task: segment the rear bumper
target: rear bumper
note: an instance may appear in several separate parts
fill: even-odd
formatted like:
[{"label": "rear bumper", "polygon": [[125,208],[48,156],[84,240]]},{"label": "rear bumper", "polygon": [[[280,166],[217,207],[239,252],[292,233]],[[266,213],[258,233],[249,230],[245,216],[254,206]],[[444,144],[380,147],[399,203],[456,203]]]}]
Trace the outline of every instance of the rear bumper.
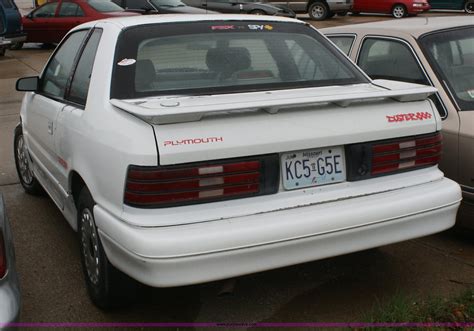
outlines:
[{"label": "rear bumper", "polygon": [[425,12],[429,10],[430,10],[431,6],[428,4],[418,7],[416,7],[412,6],[412,7],[408,9],[408,13],[411,14],[416,14]]},{"label": "rear bumper", "polygon": [[461,198],[459,184],[444,178],[436,181],[401,189],[360,197],[251,215],[194,224],[148,228],[132,226],[116,218],[99,206],[93,209],[100,236],[107,255],[112,264],[135,279],[150,286],[163,287],[178,286],[212,281],[292,265],[339,255],[424,236],[445,230],[454,225]]}]

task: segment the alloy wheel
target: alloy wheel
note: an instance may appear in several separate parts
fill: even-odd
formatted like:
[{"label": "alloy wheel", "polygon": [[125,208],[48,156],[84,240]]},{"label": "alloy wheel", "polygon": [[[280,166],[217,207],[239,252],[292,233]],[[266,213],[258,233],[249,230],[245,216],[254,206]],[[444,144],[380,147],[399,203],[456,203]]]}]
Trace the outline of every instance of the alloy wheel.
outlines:
[{"label": "alloy wheel", "polygon": [[17,145],[16,151],[18,162],[19,170],[21,177],[21,178],[25,184],[30,185],[32,184],[33,180],[33,174],[30,168],[30,166],[28,158],[28,153],[24,139],[23,135],[19,135]]},{"label": "alloy wheel", "polygon": [[398,5],[393,8],[392,15],[396,18],[403,18],[405,15],[405,8],[402,6]]},{"label": "alloy wheel", "polygon": [[320,19],[324,17],[326,10],[323,6],[324,5],[314,5],[312,9],[312,16],[315,18]]},{"label": "alloy wheel", "polygon": [[100,271],[100,266],[99,241],[95,224],[92,213],[87,207],[82,210],[81,221],[81,241],[82,253],[84,257],[85,267],[88,277],[92,284],[97,285],[99,281]]}]

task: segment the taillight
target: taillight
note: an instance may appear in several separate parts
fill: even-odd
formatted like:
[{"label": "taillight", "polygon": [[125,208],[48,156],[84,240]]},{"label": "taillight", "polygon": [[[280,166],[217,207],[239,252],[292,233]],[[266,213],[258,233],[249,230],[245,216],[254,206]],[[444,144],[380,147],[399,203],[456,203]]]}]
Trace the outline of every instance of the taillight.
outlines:
[{"label": "taillight", "polygon": [[398,141],[380,144],[372,146],[372,158],[371,175],[377,175],[394,172],[401,170],[405,170],[409,168],[415,168],[434,165],[439,163],[442,149],[442,137],[440,133],[431,136],[413,137]]},{"label": "taillight", "polygon": [[440,160],[442,151],[442,135],[438,132],[434,134],[406,137],[402,138],[351,145],[346,146],[347,157],[349,161],[348,180],[357,180],[411,170],[438,164]]},{"label": "taillight", "polygon": [[0,279],[4,277],[6,273],[7,269],[6,249],[3,234],[0,228]]},{"label": "taillight", "polygon": [[220,161],[173,166],[154,167],[130,166],[128,171],[124,197],[124,203],[131,206],[155,208],[240,198],[275,193],[278,188],[279,173],[277,156],[273,155],[249,159],[220,160]]}]

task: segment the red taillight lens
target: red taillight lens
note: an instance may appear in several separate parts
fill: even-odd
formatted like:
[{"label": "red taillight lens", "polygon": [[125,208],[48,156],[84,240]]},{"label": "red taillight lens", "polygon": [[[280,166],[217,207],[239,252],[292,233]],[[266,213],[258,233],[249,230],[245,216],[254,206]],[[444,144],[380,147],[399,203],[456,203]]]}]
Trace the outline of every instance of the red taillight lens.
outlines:
[{"label": "red taillight lens", "polygon": [[386,143],[372,145],[371,175],[377,175],[399,171],[409,168],[414,168],[438,164],[440,160],[442,149],[442,136],[439,132],[435,134],[427,136],[416,136]]},{"label": "red taillight lens", "polygon": [[6,249],[3,234],[0,228],[0,279],[4,277],[6,273],[7,269]]},{"label": "red taillight lens", "polygon": [[278,160],[275,156],[261,158],[257,160],[248,160],[226,161],[182,166],[160,167],[152,167],[130,166],[128,173],[125,190],[124,203],[131,206],[140,207],[162,207],[245,197],[276,192],[278,179]]}]

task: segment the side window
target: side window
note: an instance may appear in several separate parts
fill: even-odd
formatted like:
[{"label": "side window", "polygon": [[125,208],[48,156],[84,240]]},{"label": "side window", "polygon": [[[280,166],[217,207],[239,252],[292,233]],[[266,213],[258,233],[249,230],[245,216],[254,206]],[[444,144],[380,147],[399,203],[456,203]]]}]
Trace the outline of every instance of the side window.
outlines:
[{"label": "side window", "polygon": [[56,2],[52,3],[48,3],[38,9],[32,13],[32,17],[35,18],[43,18],[54,17],[55,15],[55,13],[58,3]]},{"label": "side window", "polygon": [[133,1],[133,0],[131,1],[127,1],[126,4],[126,8],[129,9],[133,9],[150,10],[154,8],[146,1],[148,0],[139,0]]},{"label": "side window", "polygon": [[327,36],[331,41],[347,55],[349,55],[352,45],[354,41],[355,37],[351,36]]},{"label": "side window", "polygon": [[8,9],[14,8],[14,6],[12,2],[10,1],[12,0],[0,0],[0,4],[5,8]]},{"label": "side window", "polygon": [[373,79],[388,79],[421,84],[430,85],[430,84],[415,58],[413,53],[407,45],[399,41],[373,38],[367,38],[363,43],[360,52],[357,64]]},{"label": "side window", "polygon": [[80,58],[72,80],[71,89],[69,93],[68,99],[78,104],[85,105],[87,98],[88,91],[94,62],[99,42],[102,34],[102,30],[96,29],[92,34],[87,43],[84,49]]},{"label": "side window", "polygon": [[80,17],[84,16],[84,13],[80,6],[75,3],[67,2],[63,2],[59,11],[59,12],[58,16],[63,17]]},{"label": "side window", "polygon": [[46,94],[58,98],[63,98],[67,83],[72,70],[75,58],[82,44],[84,38],[88,32],[87,30],[83,30],[74,33],[69,36],[66,41],[61,44],[51,60],[49,62],[41,79],[41,91]]}]

